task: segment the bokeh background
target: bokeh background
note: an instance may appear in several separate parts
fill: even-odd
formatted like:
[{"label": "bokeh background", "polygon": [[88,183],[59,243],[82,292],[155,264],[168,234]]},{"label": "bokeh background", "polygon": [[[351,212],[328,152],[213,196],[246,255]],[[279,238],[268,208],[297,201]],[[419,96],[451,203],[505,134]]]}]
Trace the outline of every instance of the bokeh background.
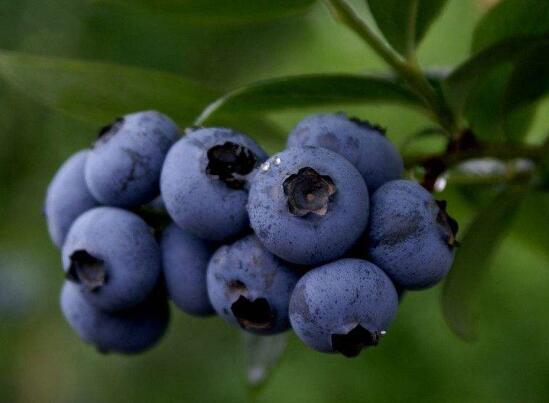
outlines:
[{"label": "bokeh background", "polygon": [[[239,332],[216,318],[196,320],[174,310],[168,334],[156,348],[138,357],[104,356],[78,340],[64,321],[58,306],[58,294],[63,280],[59,255],[48,239],[42,211],[45,189],[55,170],[73,152],[90,144],[102,123],[75,119],[42,105],[39,94],[21,93],[0,80],[0,402],[241,402],[247,398],[243,345]],[[265,402],[361,402],[366,401],[507,402],[549,401],[549,323],[547,311],[549,304],[549,196],[534,193],[525,200],[511,230],[499,248],[483,282],[480,300],[480,339],[473,345],[458,340],[445,325],[440,306],[440,287],[404,297],[396,322],[381,345],[352,360],[309,351],[292,335],[287,352],[258,399]],[[0,48],[37,55],[56,56],[149,68],[179,74],[222,92],[260,79],[302,73],[387,71],[383,63],[354,36],[335,23],[320,4],[303,15],[256,24],[221,21],[217,24],[189,23],[158,10],[87,0],[0,0]],[[443,67],[458,63],[468,56],[473,27],[493,1],[451,0],[440,19],[435,23],[418,53],[424,66]],[[385,125],[392,140],[401,145],[409,134],[427,125],[424,117],[396,106],[373,105],[340,109]],[[443,197],[449,200],[451,213],[465,226],[486,201],[484,188],[460,189],[449,186]],[[549,104],[544,102],[527,139],[538,143],[549,127]],[[280,132],[287,132],[307,111],[270,114],[269,119]],[[282,147],[283,138],[259,130],[249,133],[273,152]],[[357,8],[365,12],[364,2],[356,1]],[[417,147],[437,147],[427,143]]]}]

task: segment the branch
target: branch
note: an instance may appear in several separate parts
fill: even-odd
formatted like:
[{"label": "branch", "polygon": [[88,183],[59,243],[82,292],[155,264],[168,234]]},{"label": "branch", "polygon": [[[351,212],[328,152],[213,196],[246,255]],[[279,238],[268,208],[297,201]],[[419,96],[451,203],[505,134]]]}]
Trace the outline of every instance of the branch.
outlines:
[{"label": "branch", "polygon": [[413,168],[419,166],[426,166],[432,161],[437,160],[446,167],[450,167],[460,162],[472,159],[491,157],[502,160],[506,160],[520,158],[528,159],[537,162],[546,157],[549,150],[547,145],[536,146],[523,144],[518,144],[512,145],[500,143],[481,142],[473,149],[449,151],[438,154],[433,154],[409,156],[404,158],[406,168]]},{"label": "branch", "polygon": [[410,87],[420,96],[433,112],[436,119],[449,136],[453,136],[457,134],[458,130],[455,118],[441,95],[436,92],[420,69],[417,63],[409,63],[391,48],[362,20],[345,0],[323,0],[336,19],[349,28],[362,38],[394,71],[405,80]]}]

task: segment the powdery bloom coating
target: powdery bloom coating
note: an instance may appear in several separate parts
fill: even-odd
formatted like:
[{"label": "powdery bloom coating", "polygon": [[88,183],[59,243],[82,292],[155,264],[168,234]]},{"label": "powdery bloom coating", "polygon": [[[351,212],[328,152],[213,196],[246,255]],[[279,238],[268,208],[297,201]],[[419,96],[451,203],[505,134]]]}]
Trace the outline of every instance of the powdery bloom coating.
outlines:
[{"label": "powdery bloom coating", "polygon": [[96,347],[100,352],[105,353],[113,352],[127,354],[139,353],[148,349],[158,342],[165,332],[169,323],[169,306],[166,296],[159,290],[155,291],[142,303],[130,309],[112,312],[106,312],[98,309],[89,303],[76,284],[66,281],[61,293],[60,302],[63,313],[67,321],[80,338]]},{"label": "powdery bloom coating", "polygon": [[267,158],[267,154],[249,137],[229,129],[217,128],[205,128],[193,131],[174,145],[167,156],[161,175],[161,188],[162,196],[169,214],[180,227],[190,231],[200,238],[216,241],[225,240],[236,236],[248,227],[248,216],[245,208],[248,195],[248,182],[255,172],[256,167]]},{"label": "powdery bloom coating", "polygon": [[84,178],[84,170],[89,151],[85,150],[76,153],[67,160],[58,170],[48,188],[46,198],[44,210],[46,216],[49,233],[52,240],[57,247],[61,248],[68,232],[73,222],[83,213],[99,204],[89,191]]},{"label": "powdery bloom coating", "polygon": [[[278,153],[264,164],[269,164],[268,169],[260,169],[252,182],[248,204],[248,210],[251,225],[261,242],[269,251],[283,259],[296,264],[311,265],[323,263],[341,257],[358,239],[364,231],[368,222],[369,201],[368,190],[360,174],[346,159],[335,153],[326,149],[314,147],[297,147]],[[276,165],[273,161],[281,161]]]},{"label": "powdery bloom coating", "polygon": [[445,211],[446,203],[433,199],[432,195],[417,183],[405,180],[390,181],[378,189],[371,198],[371,209],[368,233],[368,251],[371,261],[384,270],[396,284],[405,289],[421,289],[435,285],[449,272],[453,262],[456,242],[457,224]]},{"label": "powdery bloom coating", "polygon": [[394,286],[389,278],[380,268],[369,262],[357,259],[341,259],[312,270],[303,276],[297,284],[291,298],[289,314],[293,330],[306,345],[315,350],[328,353],[337,352],[350,357],[358,355],[363,348],[376,345],[387,330],[396,315],[398,304],[398,296]]},{"label": "powdery bloom coating", "polygon": [[238,326],[247,331],[260,334],[272,334],[281,332],[289,329],[288,308],[290,296],[299,276],[282,261],[266,250],[260,243],[254,235],[250,235],[232,244],[220,247],[212,257],[208,267],[207,280],[209,297],[217,313],[228,322]]},{"label": "powdery bloom coating", "polygon": [[299,122],[290,134],[287,143],[289,147],[302,146],[317,146],[331,150],[345,157],[356,167],[363,177],[371,193],[384,183],[401,178],[404,170],[403,161],[397,149],[385,135],[383,129],[367,122],[348,118],[343,112],[333,114],[317,114],[309,116]]},{"label": "powdery bloom coating", "polygon": [[97,207],[81,215],[71,227],[62,251],[63,267],[69,280],[79,285],[84,297],[91,304],[103,310],[112,311],[132,307],[142,302],[151,292],[159,279],[161,268],[160,250],[151,230],[143,220],[135,214],[118,208],[108,207]]},{"label": "powdery bloom coating", "polygon": [[91,192],[97,200],[106,205],[125,207],[132,207],[147,203],[159,195],[159,180],[162,167],[165,157],[169,149],[179,137],[179,130],[173,121],[163,114],[153,111],[147,111],[127,115],[118,119],[110,125],[102,129],[90,152],[86,165],[85,174],[87,184]]},{"label": "powdery bloom coating", "polygon": [[211,243],[200,239],[172,223],[163,232],[160,243],[162,255],[164,279],[169,297],[179,309],[191,315],[204,316],[214,313],[207,294],[206,281],[206,272],[211,255],[215,249]]}]

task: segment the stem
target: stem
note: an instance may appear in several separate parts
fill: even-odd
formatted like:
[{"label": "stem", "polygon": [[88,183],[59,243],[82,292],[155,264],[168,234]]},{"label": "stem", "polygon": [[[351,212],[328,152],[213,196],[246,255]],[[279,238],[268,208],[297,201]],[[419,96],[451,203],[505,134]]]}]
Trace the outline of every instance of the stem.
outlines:
[{"label": "stem", "polygon": [[406,56],[409,64],[413,65],[417,65],[415,42],[416,36],[416,24],[419,2],[419,0],[413,0],[410,4],[410,9],[408,25],[407,29],[407,33]]},{"label": "stem", "polygon": [[511,173],[504,175],[487,174],[483,175],[471,175],[455,173],[450,173],[447,177],[448,182],[453,186],[459,185],[464,186],[492,185],[507,184],[512,184],[516,183],[526,185],[532,179],[533,172],[529,172],[527,173],[514,175]]},{"label": "stem", "polygon": [[415,92],[420,96],[433,111],[437,120],[450,137],[459,132],[453,115],[447,106],[443,98],[435,91],[422,72],[417,63],[409,63],[391,48],[385,44],[366,23],[362,20],[345,0],[324,0],[327,6],[330,10],[335,18],[352,30],[364,40],[398,75],[402,77]]},{"label": "stem", "polygon": [[497,159],[505,160],[519,158],[529,159],[537,162],[546,157],[549,150],[547,146],[543,145],[539,146],[523,145],[518,144],[511,146],[507,144],[497,143],[489,143],[485,142],[479,144],[478,148],[471,150],[461,151],[439,154],[435,154],[405,157],[405,167],[410,168],[418,166],[422,166],[430,160],[437,159],[446,166],[449,167],[463,161],[476,158],[489,157],[493,157]]},{"label": "stem", "polygon": [[357,34],[388,64],[397,72],[401,72],[405,67],[401,57],[381,40],[368,25],[364,23],[364,22],[346,2],[342,0],[325,0],[326,5],[330,10],[335,18],[352,30]]}]

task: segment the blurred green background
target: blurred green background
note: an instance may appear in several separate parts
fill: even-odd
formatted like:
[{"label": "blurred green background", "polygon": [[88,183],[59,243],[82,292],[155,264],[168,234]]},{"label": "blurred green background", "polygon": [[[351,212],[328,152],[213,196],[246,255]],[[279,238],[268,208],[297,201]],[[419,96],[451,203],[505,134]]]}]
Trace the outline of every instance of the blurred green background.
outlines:
[{"label": "blurred green background", "polygon": [[[247,398],[242,343],[238,330],[225,325],[218,319],[196,320],[174,310],[168,334],[156,348],[137,357],[103,356],[77,339],[63,319],[58,306],[58,294],[63,280],[59,254],[49,241],[41,210],[46,187],[56,169],[71,153],[90,144],[102,122],[79,120],[41,105],[40,94],[21,93],[0,80],[0,402],[241,402]],[[549,303],[549,218],[547,194],[532,194],[525,200],[510,233],[499,248],[484,283],[480,300],[480,338],[476,344],[466,344],[455,337],[445,324],[440,307],[440,287],[419,293],[410,293],[404,298],[397,320],[382,344],[352,360],[308,351],[293,335],[285,356],[258,400],[266,402],[358,402],[367,401],[506,402],[549,401],[549,321],[546,314]],[[316,5],[305,14],[263,23],[208,24],[125,3],[78,0],[0,0],[0,48],[37,55],[56,56],[150,68],[182,75],[222,92],[260,79],[302,73],[386,71],[384,64],[354,36],[335,23],[322,5]],[[468,55],[473,27],[492,2],[484,0],[451,0],[440,19],[434,24],[420,50],[420,60],[424,66],[441,67],[457,64]],[[398,144],[416,130],[429,124],[422,115],[395,106],[373,105],[343,109],[387,127],[389,137]],[[482,188],[468,193],[450,186],[443,196],[449,200],[449,210],[465,227],[485,201]],[[545,101],[529,134],[528,141],[538,143],[549,127],[549,105]],[[307,111],[269,115],[272,124],[287,132]],[[250,133],[271,151],[281,148],[284,140],[259,130]],[[364,2],[356,1],[357,7],[364,12]]]}]

